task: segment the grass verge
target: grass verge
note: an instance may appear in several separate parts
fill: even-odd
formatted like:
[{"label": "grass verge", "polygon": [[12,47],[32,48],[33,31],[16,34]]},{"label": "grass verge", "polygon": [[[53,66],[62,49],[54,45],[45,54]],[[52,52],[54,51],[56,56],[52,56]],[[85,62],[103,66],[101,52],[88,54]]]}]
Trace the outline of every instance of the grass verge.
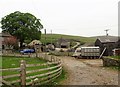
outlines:
[{"label": "grass verge", "polygon": [[57,78],[51,82],[46,85],[49,85],[49,87],[57,86],[58,85],[62,85],[62,82],[66,79],[68,74],[64,67],[63,67],[61,75]]}]

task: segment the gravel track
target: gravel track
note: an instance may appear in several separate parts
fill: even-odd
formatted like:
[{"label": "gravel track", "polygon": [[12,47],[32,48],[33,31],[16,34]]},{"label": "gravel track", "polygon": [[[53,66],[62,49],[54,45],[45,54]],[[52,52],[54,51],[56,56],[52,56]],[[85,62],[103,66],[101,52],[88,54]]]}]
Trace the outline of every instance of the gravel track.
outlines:
[{"label": "gravel track", "polygon": [[63,65],[67,71],[68,72],[68,76],[66,80],[61,83],[64,85],[118,85],[118,71],[116,70],[114,70],[102,67],[102,60],[100,59],[76,59],[72,57],[59,57],[62,61]]}]

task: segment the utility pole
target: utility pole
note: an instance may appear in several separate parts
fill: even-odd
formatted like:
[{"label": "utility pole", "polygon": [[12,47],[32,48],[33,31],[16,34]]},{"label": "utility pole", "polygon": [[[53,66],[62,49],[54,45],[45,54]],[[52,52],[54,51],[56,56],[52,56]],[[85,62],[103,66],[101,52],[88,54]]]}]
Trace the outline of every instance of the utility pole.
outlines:
[{"label": "utility pole", "polygon": [[103,31],[106,31],[106,36],[108,36],[108,31],[111,29],[107,29]]},{"label": "utility pole", "polygon": [[52,29],[51,31],[51,45],[52,43]]},{"label": "utility pole", "polygon": [[44,29],[45,33],[45,53],[46,51],[46,29]]}]

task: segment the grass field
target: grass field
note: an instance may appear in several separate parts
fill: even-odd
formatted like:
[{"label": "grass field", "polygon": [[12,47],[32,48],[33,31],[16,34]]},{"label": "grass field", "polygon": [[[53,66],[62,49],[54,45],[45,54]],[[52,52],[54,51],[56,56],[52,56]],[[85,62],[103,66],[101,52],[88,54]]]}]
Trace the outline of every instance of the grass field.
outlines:
[{"label": "grass field", "polygon": [[26,62],[26,64],[36,64],[45,63],[47,61],[40,59],[36,58],[22,57],[8,57],[10,56],[4,57],[3,55],[2,60],[2,67],[3,69],[8,68],[15,68],[20,66],[20,62],[21,60],[25,60]]},{"label": "grass field", "polygon": [[[3,69],[10,68],[15,68],[20,67],[20,62],[21,60],[25,60],[26,62],[26,64],[41,64],[46,63],[46,61],[42,59],[36,58],[22,57],[15,57],[5,56],[7,57],[3,56],[2,59],[2,67]],[[3,73],[2,71],[2,76],[13,75],[14,74],[18,74],[21,72],[17,71],[4,71]],[[27,71],[32,70],[40,69],[45,68],[47,68],[51,66],[54,66],[54,63],[53,65],[45,66],[32,67],[26,68]],[[37,72],[29,74],[26,75],[28,76],[32,76],[44,73],[54,70],[55,69],[50,69],[52,70],[46,70],[41,72]],[[13,77],[15,78],[10,78],[4,79],[7,81],[12,81],[20,79],[19,77]],[[19,83],[15,83],[15,85],[19,85]],[[27,80],[27,82],[31,81],[32,79],[31,80]],[[61,77],[60,78],[61,80]]]},{"label": "grass field", "polygon": [[111,56],[111,58],[120,59],[120,56]]},{"label": "grass field", "polygon": [[[83,43],[94,43],[95,41],[95,37],[89,37],[75,36],[70,35],[56,34],[51,34],[53,35],[49,34],[45,35],[46,34],[42,34],[41,37],[41,42],[43,43],[47,42],[45,43],[49,43],[53,42],[53,43],[57,40],[61,38],[67,39],[71,39],[75,40],[80,41]],[[46,36],[46,41],[45,39]]]}]

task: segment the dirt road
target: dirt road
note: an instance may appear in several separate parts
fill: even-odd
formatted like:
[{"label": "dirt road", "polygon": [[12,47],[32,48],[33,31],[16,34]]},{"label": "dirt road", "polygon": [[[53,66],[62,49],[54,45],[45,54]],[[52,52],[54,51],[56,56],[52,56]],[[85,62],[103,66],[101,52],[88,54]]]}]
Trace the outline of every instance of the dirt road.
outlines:
[{"label": "dirt road", "polygon": [[67,70],[68,74],[68,78],[64,81],[61,83],[64,85],[118,85],[118,71],[116,70],[117,71],[110,69],[109,69],[102,67],[102,60],[98,59],[76,59],[72,57],[60,57],[61,60],[62,58],[63,65]]}]

